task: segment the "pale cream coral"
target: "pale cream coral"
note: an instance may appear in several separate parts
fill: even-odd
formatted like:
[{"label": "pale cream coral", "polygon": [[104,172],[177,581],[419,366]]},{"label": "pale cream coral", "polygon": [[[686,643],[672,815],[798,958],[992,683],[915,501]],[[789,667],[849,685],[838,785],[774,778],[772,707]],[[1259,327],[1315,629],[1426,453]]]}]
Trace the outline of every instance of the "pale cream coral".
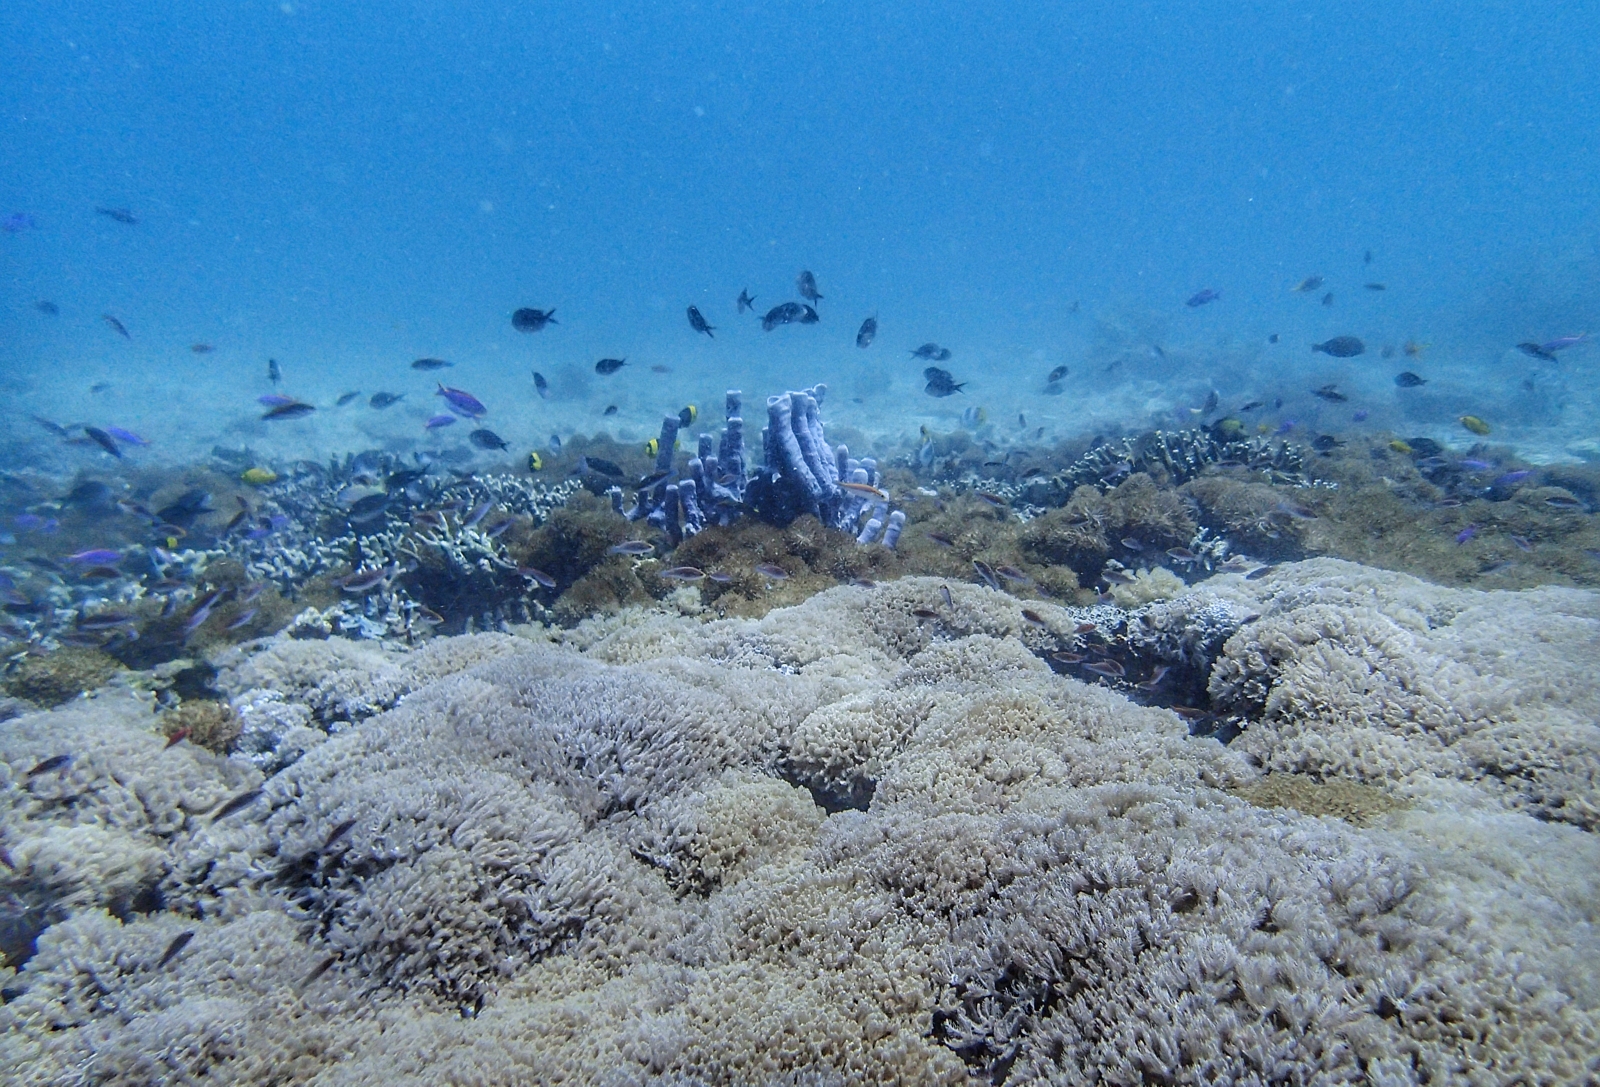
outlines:
[{"label": "pale cream coral", "polygon": [[[565,641],[439,645],[436,679],[393,659],[337,654],[326,676],[274,655],[259,672],[298,676],[290,697],[311,701],[400,672],[405,700],[336,734],[266,782],[259,806],[214,823],[177,804],[169,842],[108,801],[94,823],[160,851],[172,908],[124,923],[88,908],[49,928],[0,1011],[7,1077],[47,1084],[82,1066],[109,1082],[257,1083],[272,1073],[309,1084],[787,1084],[1351,1082],[1452,1082],[1474,1067],[1498,1079],[1562,1083],[1600,1076],[1599,863],[1590,833],[1533,818],[1581,806],[1591,665],[1563,657],[1600,609],[1588,594],[1455,595],[1346,566],[1309,564],[1254,582],[1223,578],[1158,607],[1160,622],[1244,621],[1223,652],[1214,689],[1264,709],[1234,746],[1191,736],[1178,716],[1053,673],[1038,656],[1072,629],[1069,612],[1029,602],[1054,635],[1022,620],[1020,601],[987,589],[926,579],[834,590],[756,621],[707,621],[666,609],[589,623]],[[148,711],[98,717],[92,703],[0,728],[7,843],[80,826],[18,784],[57,722],[75,722],[87,775],[113,750],[152,756],[123,735],[149,727]],[[1413,799],[1360,826],[1240,799],[1261,777],[1251,755],[1273,766],[1369,780]],[[1510,630],[1557,632],[1529,661],[1494,654],[1489,610],[1511,610]],[[178,796],[230,796],[214,763],[171,763]],[[152,965],[183,929],[197,935],[166,969]],[[857,802],[824,814],[826,796]]]}]

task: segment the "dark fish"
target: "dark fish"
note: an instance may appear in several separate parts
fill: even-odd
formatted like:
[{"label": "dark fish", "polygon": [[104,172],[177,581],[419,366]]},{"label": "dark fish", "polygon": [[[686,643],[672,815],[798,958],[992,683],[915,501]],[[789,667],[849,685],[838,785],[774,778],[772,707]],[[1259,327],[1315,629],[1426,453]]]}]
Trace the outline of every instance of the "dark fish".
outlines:
[{"label": "dark fish", "polygon": [[1064,651],[1056,651],[1049,654],[1050,659],[1066,664],[1077,664],[1082,662],[1087,659],[1086,654]]},{"label": "dark fish", "polygon": [[868,348],[876,336],[878,324],[875,316],[864,319],[856,338],[858,348]]},{"label": "dark fish", "polygon": [[1118,661],[1108,659],[1087,663],[1083,665],[1084,670],[1108,678],[1123,678],[1126,674],[1126,670]]},{"label": "dark fish", "polygon": [[650,367],[651,373],[662,374],[667,374],[672,372],[671,367],[663,364],[654,364]]},{"label": "dark fish", "polygon": [[804,305],[801,314],[798,319],[798,323],[805,324],[814,324],[819,322],[820,318],[818,313],[812,306]]},{"label": "dark fish", "polygon": [[73,756],[69,754],[61,754],[45,759],[36,765],[23,776],[26,781],[40,775],[63,769],[72,762]]},{"label": "dark fish", "polygon": [[225,625],[224,629],[231,632],[236,631],[250,624],[254,620],[259,610],[255,608],[249,608],[232,621]]},{"label": "dark fish", "polygon": [[46,429],[58,437],[63,438],[71,437],[69,429],[39,415],[34,414],[30,417],[42,427]]},{"label": "dark fish", "polygon": [[116,458],[121,459],[123,455],[112,436],[104,430],[94,427],[84,427],[85,434],[106,451]]},{"label": "dark fish", "polygon": [[954,607],[953,598],[947,585],[942,585],[939,587],[942,600],[947,607]]},{"label": "dark fish", "polygon": [[1582,503],[1577,499],[1569,496],[1556,495],[1545,498],[1546,505],[1556,509],[1569,510],[1582,509]]},{"label": "dark fish", "polygon": [[1268,340],[1269,344],[1277,344],[1280,340],[1279,334],[1275,333],[1269,335]]},{"label": "dark fish", "polygon": [[1187,548],[1181,547],[1174,547],[1164,552],[1170,557],[1176,561],[1182,563],[1193,563],[1199,560],[1199,556]]},{"label": "dark fish", "polygon": [[910,352],[913,357],[934,361],[944,361],[949,359],[952,354],[950,350],[932,342],[928,342]]},{"label": "dark fish", "polygon": [[972,563],[974,569],[987,586],[998,591],[1001,587],[997,575],[993,568],[983,561],[974,559]]},{"label": "dark fish", "polygon": [[536,390],[538,394],[541,398],[548,398],[548,383],[544,376],[538,371],[533,371],[533,378]]},{"label": "dark fish", "polygon": [[1242,406],[1237,410],[1241,413],[1248,412],[1260,408],[1265,405],[1263,401],[1251,401]]},{"label": "dark fish", "polygon": [[603,412],[603,416],[611,416],[617,414],[618,410],[618,406],[613,404],[606,407]]},{"label": "dark fish", "polygon": [[238,812],[248,807],[263,796],[262,788],[255,788],[239,795],[225,802],[212,816],[212,822],[218,821],[230,815]]},{"label": "dark fish", "polygon": [[704,579],[705,575],[703,571],[693,566],[678,566],[661,571],[659,576],[666,579],[688,582],[696,582]]},{"label": "dark fish", "polygon": [[796,285],[797,293],[803,298],[812,303],[820,301],[823,297],[818,293],[815,278],[809,270],[804,270],[797,275]]},{"label": "dark fish", "polygon": [[650,473],[640,478],[635,485],[636,489],[645,489],[666,478],[672,474],[671,469],[662,469]]},{"label": "dark fish", "polygon": [[269,358],[268,363],[268,373],[269,379],[274,385],[282,381],[282,373],[281,366],[275,358]]},{"label": "dark fish", "polygon": [[926,533],[926,537],[942,547],[949,548],[954,546],[954,541],[948,536],[944,534],[930,531]]},{"label": "dark fish", "polygon": [[128,208],[120,208],[96,207],[94,212],[126,225],[137,225],[139,221]]},{"label": "dark fish", "polygon": [[1277,569],[1277,565],[1265,565],[1254,570],[1244,576],[1245,580],[1252,581],[1259,580],[1271,574]]},{"label": "dark fish", "polygon": [[558,323],[553,316],[555,309],[544,311],[534,308],[518,308],[513,314],[511,320],[514,329],[521,332],[530,333],[540,331],[548,324]]},{"label": "dark fish", "polygon": [[579,458],[578,469],[579,473],[586,473],[591,471],[616,478],[621,478],[624,474],[623,469],[613,462],[598,457],[584,456]]},{"label": "dark fish", "polygon": [[1069,368],[1065,365],[1059,365],[1051,370],[1047,376],[1047,383],[1053,384],[1058,382],[1069,374]]},{"label": "dark fish", "polygon": [[1312,391],[1312,395],[1330,402],[1346,402],[1349,398],[1336,390],[1336,385],[1330,383]]},{"label": "dark fish", "polygon": [[379,392],[372,395],[369,399],[369,405],[373,408],[379,410],[385,409],[404,398],[404,394],[394,394],[387,392]]},{"label": "dark fish", "polygon": [[421,479],[427,474],[427,467],[411,469],[403,469],[392,473],[385,478],[384,483],[385,489],[391,493],[402,490]]},{"label": "dark fish", "polygon": [[912,608],[912,615],[919,619],[936,619],[940,618],[940,613],[932,609],[922,607]]},{"label": "dark fish", "polygon": [[119,319],[110,314],[102,314],[103,321],[118,334],[124,338],[131,340],[131,335],[127,329]]},{"label": "dark fish", "polygon": [[737,313],[741,314],[747,311],[753,311],[753,307],[754,297],[749,294],[747,289],[742,289],[739,296],[736,301]]},{"label": "dark fish", "polygon": [[210,494],[202,488],[191,488],[180,495],[173,501],[158,511],[156,516],[163,523],[184,528],[190,527],[202,514],[214,512],[210,504]]},{"label": "dark fish", "polygon": [[770,331],[781,325],[792,323],[802,318],[808,308],[798,303],[792,302],[785,302],[769,310],[762,320],[762,326],[765,331]]},{"label": "dark fish", "polygon": [[195,931],[189,930],[181,933],[172,940],[157,964],[157,969],[164,967],[176,957],[188,944],[195,935]]},{"label": "dark fish", "polygon": [[1186,300],[1186,305],[1191,308],[1196,308],[1220,299],[1220,292],[1208,288],[1199,291]]},{"label": "dark fish", "polygon": [[391,498],[390,494],[375,494],[364,497],[353,504],[347,512],[346,516],[349,521],[356,524],[364,524],[378,519],[386,514]]},{"label": "dark fish", "polygon": [[609,547],[607,553],[614,554],[640,556],[653,553],[656,547],[647,541],[635,540],[628,540]]},{"label": "dark fish", "polygon": [[1363,263],[1369,265],[1372,263],[1373,253],[1371,249],[1368,249],[1364,251]]},{"label": "dark fish", "polygon": [[956,383],[949,372],[936,367],[929,367],[924,370],[924,378],[926,382],[925,391],[928,395],[941,398],[951,395],[962,390],[966,383]]},{"label": "dark fish", "polygon": [[313,405],[298,401],[294,401],[287,404],[278,405],[271,408],[260,417],[264,420],[278,420],[299,418],[313,413],[316,409]]},{"label": "dark fish", "polygon": [[164,749],[173,747],[187,739],[190,731],[188,727],[182,727],[171,734],[167,739],[164,745]]},{"label": "dark fish", "polygon": [[1008,581],[1020,584],[1031,583],[1031,579],[1022,571],[1012,566],[1006,565],[994,567],[994,572],[1000,577]]},{"label": "dark fish", "polygon": [[1334,302],[1334,295],[1332,292],[1328,292],[1321,298],[1321,304],[1326,307],[1332,306]]},{"label": "dark fish", "polygon": [[475,527],[484,519],[493,507],[494,503],[492,499],[485,499],[462,517],[462,523],[464,527]]},{"label": "dark fish", "polygon": [[681,409],[678,415],[681,428],[688,428],[696,419],[698,414],[698,410],[696,406],[691,404]]},{"label": "dark fish", "polygon": [[713,338],[714,327],[709,324],[696,306],[690,305],[687,309],[687,318],[692,329],[698,333],[703,333]]},{"label": "dark fish", "polygon": [[1314,438],[1312,444],[1314,449],[1320,452],[1328,452],[1346,443],[1344,443],[1332,435],[1323,434]]},{"label": "dark fish", "polygon": [[438,358],[427,357],[417,359],[411,363],[411,369],[422,371],[433,371],[453,366],[453,363]]},{"label": "dark fish", "polygon": [[612,375],[626,364],[626,359],[610,358],[603,358],[596,363],[594,368],[596,373],[602,375]]},{"label": "dark fish", "polygon": [[1544,349],[1542,345],[1530,342],[1516,344],[1518,350],[1531,357],[1552,362],[1558,361],[1557,357],[1551,352]]},{"label": "dark fish", "polygon": [[1318,275],[1314,275],[1305,278],[1290,290],[1300,293],[1308,293],[1316,290],[1322,286],[1324,282],[1323,276]]},{"label": "dark fish", "polygon": [[1363,285],[1367,290],[1377,292],[1386,291],[1386,284],[1379,282],[1369,282]]},{"label": "dark fish", "polygon": [[1319,344],[1310,345],[1313,352],[1321,352],[1334,357],[1347,358],[1361,355],[1366,349],[1362,340],[1353,336],[1339,336]]},{"label": "dark fish", "polygon": [[509,447],[508,443],[494,432],[484,427],[471,432],[469,436],[470,441],[477,447],[488,450],[503,450]]},{"label": "dark fish", "polygon": [[341,407],[347,405],[360,395],[359,391],[351,391],[341,394],[336,401],[336,405]]},{"label": "dark fish", "polygon": [[1411,388],[1418,387],[1427,383],[1427,380],[1410,371],[1403,371],[1395,377],[1394,382],[1398,387],[1405,388]]},{"label": "dark fish", "polygon": [[59,315],[60,310],[58,305],[52,301],[46,300],[40,300],[35,303],[35,309],[42,313],[50,315]]},{"label": "dark fish", "polygon": [[788,579],[790,575],[786,569],[773,563],[761,563],[754,566],[754,571],[770,579],[780,581]]}]

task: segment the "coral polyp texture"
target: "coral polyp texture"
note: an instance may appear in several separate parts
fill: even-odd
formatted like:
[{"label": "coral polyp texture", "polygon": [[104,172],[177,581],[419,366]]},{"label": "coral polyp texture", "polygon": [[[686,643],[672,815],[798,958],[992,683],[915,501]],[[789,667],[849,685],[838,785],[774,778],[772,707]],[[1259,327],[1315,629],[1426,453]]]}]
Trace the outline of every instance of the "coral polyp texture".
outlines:
[{"label": "coral polyp texture", "polygon": [[0,725],[0,933],[4,938],[1,1075],[14,1084],[954,1084],[1585,1083],[1600,1075],[1600,851],[1592,832],[1600,796],[1600,596],[1564,588],[1493,594],[1446,588],[1329,559],[1246,578],[1231,573],[1125,614],[1127,649],[1202,675],[1208,714],[1235,724],[1228,745],[1111,677],[1090,684],[1055,671],[1050,654],[1085,636],[1082,611],[932,577],[836,588],[754,621],[635,610],[556,631],[440,639],[413,653],[284,638],[229,652],[217,679],[255,744],[248,759],[166,742],[156,705],[129,683]]}]

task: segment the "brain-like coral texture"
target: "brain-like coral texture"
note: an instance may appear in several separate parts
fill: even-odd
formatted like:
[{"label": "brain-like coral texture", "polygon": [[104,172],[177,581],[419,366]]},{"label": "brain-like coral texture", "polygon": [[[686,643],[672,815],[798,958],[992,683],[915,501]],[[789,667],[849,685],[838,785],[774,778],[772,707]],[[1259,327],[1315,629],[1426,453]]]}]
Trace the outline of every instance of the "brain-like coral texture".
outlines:
[{"label": "brain-like coral texture", "polygon": [[[1592,832],[1597,597],[1573,591],[1473,594],[1319,560],[1257,578],[1219,577],[1164,605],[1141,636],[1210,673],[1214,702],[1246,722],[1231,744],[1191,733],[1182,716],[1055,671],[1047,653],[1076,628],[1068,609],[927,577],[832,590],[757,620],[711,620],[670,610],[628,612],[552,637],[476,636],[391,655],[331,640],[310,655],[282,641],[222,669],[233,699],[299,709],[296,726],[324,736],[263,777],[257,763],[165,743],[152,705],[114,692],[0,724],[0,931],[3,935],[0,1077],[12,1084],[608,1084],[1582,1084],[1600,1074],[1600,849]],[[1360,805],[1295,798],[1359,795]]]}]

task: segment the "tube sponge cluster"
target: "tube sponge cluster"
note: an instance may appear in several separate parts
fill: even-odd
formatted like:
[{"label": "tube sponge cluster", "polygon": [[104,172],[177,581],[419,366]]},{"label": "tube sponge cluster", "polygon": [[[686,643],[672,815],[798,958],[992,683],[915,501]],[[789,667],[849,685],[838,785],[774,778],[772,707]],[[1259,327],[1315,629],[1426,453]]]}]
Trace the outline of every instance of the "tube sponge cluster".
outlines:
[{"label": "tube sponge cluster", "polygon": [[[1527,801],[1545,779],[1511,764],[1539,741],[1540,701],[1590,707],[1600,695],[1592,667],[1492,653],[1479,612],[1575,636],[1600,610],[1592,593],[1482,594],[1407,585],[1359,567],[1305,564],[1254,582],[1214,577],[1169,616],[1252,615],[1221,646],[1172,632],[1173,646],[1212,655],[1219,696],[1265,700],[1256,720],[1232,746],[1190,735],[1181,718],[1051,671],[1019,602],[999,592],[924,578],[832,590],[758,620],[705,621],[659,610],[590,621],[560,644],[508,638],[466,650],[397,655],[377,700],[329,700],[330,691],[359,691],[357,657],[329,652],[335,683],[298,654],[257,654],[249,684],[284,668],[286,705],[362,707],[322,742],[264,780],[254,766],[163,742],[151,704],[113,693],[0,725],[0,910],[22,900],[49,919],[0,972],[0,1078],[9,1083],[610,1084],[1324,1083],[1581,1082],[1600,1076],[1600,852],[1591,833]],[[1393,784],[1367,773],[1395,802],[1365,825],[1246,801],[1263,781],[1304,779],[1287,765],[1292,720],[1327,733],[1294,757],[1329,781],[1366,774],[1369,740],[1336,726],[1361,693],[1346,673],[1363,658],[1372,690],[1399,698],[1422,725],[1384,724],[1385,750],[1407,761]],[[1501,775],[1470,775],[1438,754],[1471,740],[1481,759],[1502,738]],[[1596,784],[1564,783],[1563,809],[1594,803]],[[1367,609],[1343,627],[1319,609],[1329,599]],[[1034,617],[1059,626],[1071,613],[1030,600]],[[1484,722],[1445,745],[1454,721]],[[1313,684],[1324,649],[1330,681]],[[30,772],[62,752],[71,763]]]}]

